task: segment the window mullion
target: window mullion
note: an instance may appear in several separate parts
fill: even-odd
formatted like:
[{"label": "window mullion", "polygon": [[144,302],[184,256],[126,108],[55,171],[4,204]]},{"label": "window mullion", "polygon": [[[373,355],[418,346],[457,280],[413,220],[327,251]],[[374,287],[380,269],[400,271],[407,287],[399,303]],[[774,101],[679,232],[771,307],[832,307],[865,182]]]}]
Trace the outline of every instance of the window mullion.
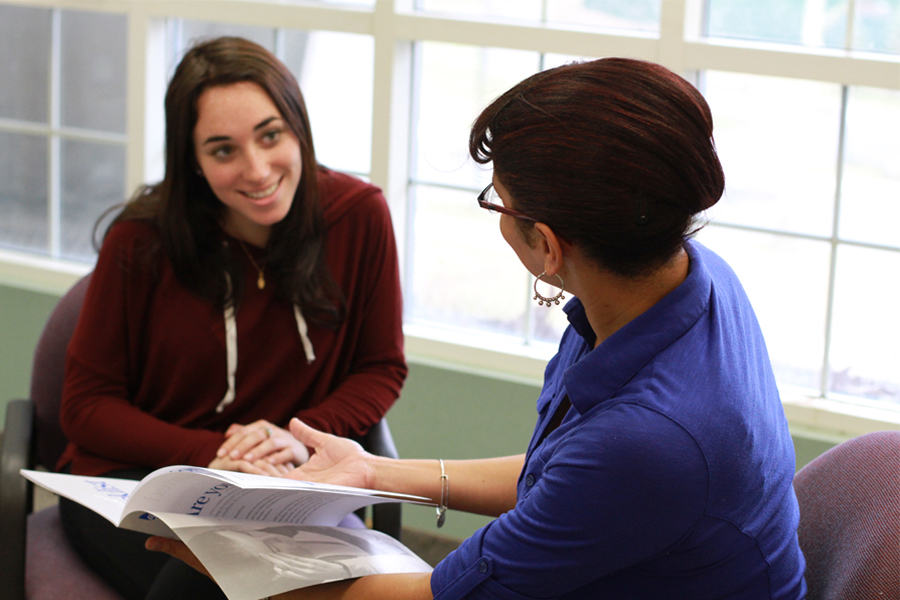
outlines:
[{"label": "window mullion", "polygon": [[[416,134],[419,127],[420,109],[420,100],[418,91],[421,86],[421,79],[422,48],[420,42],[412,41],[411,46],[409,66],[410,85],[409,106],[409,131],[407,139],[408,148],[407,163],[407,190],[401,216],[403,237],[397,242],[401,245],[403,291],[405,296],[413,299],[413,274],[415,270],[415,213],[419,187],[419,183],[413,176],[418,173],[418,138]],[[377,142],[377,136],[373,136],[373,143]]]},{"label": "window mullion", "polygon": [[830,357],[836,277],[836,266],[839,241],[839,226],[844,157],[849,89],[845,84],[842,89],[835,187],[835,197],[833,209],[833,215],[832,234],[830,242],[830,256],[825,321],[825,335],[820,384],[820,396],[825,397],[828,393],[828,385],[830,369]]},{"label": "window mullion", "polygon": [[847,11],[847,17],[844,46],[846,50],[852,50],[853,46],[853,37],[855,24],[856,6],[856,0],[848,0]]},{"label": "window mullion", "polygon": [[415,135],[414,97],[415,89],[410,82],[414,77],[414,42],[408,37],[397,34],[398,15],[412,10],[412,0],[377,0],[372,18],[372,34],[374,41],[374,68],[372,108],[372,147],[370,173],[371,181],[383,189],[391,210],[395,231],[404,232],[398,241],[402,276],[407,279],[411,266],[413,216],[410,208],[414,204],[410,197],[411,140]]}]

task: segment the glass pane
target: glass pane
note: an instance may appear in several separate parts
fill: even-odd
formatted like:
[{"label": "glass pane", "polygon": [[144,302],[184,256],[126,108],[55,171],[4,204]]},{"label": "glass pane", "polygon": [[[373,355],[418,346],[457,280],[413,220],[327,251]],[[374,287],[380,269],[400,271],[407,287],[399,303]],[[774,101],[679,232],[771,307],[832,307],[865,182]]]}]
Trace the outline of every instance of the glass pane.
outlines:
[{"label": "glass pane", "polygon": [[108,207],[125,201],[125,146],[66,140],[61,141],[61,253],[63,257],[93,262],[95,256],[91,237],[95,222]]},{"label": "glass pane", "polygon": [[714,136],[726,178],[725,197],[709,212],[713,218],[720,221],[831,237],[832,229],[841,102],[841,91],[838,85],[807,81],[711,71],[704,73],[704,93],[711,108],[715,123]]},{"label": "glass pane", "polygon": [[483,331],[523,336],[526,304],[530,299],[530,277],[499,232],[499,216],[478,208],[474,194],[425,185],[412,186],[415,202],[413,249],[408,280],[410,284],[405,297],[407,320],[446,324]]},{"label": "glass pane", "polygon": [[48,235],[48,141],[42,137],[0,132],[0,205],[4,215],[0,222],[0,244],[6,247],[49,253]]},{"label": "glass pane", "polygon": [[547,0],[547,21],[553,23],[570,24],[615,29],[655,32],[659,32],[660,13],[662,0]]},{"label": "glass pane", "polygon": [[900,404],[900,343],[900,320],[897,316],[897,306],[900,295],[900,253],[844,246],[839,248],[830,358],[829,389],[833,392]]},{"label": "glass pane", "polygon": [[371,165],[374,41],[370,36],[340,33],[285,30],[284,61],[297,77],[304,95],[311,123],[318,162],[335,169],[363,174],[369,173]]},{"label": "glass pane", "polygon": [[[570,324],[562,308],[573,296],[569,293],[564,293],[565,299],[561,300],[559,306],[553,305],[548,309],[544,306],[540,306],[533,298],[533,287],[529,307],[532,313],[532,336],[535,341],[551,344],[557,347],[565,329]],[[537,289],[545,296],[551,297],[558,293],[559,289],[539,284]],[[532,284],[534,280],[532,276],[531,280]]]},{"label": "glass pane", "polygon": [[800,44],[805,46],[845,48],[848,0],[707,0],[707,35],[714,37],[737,38],[770,42]]},{"label": "glass pane", "polygon": [[476,193],[488,183],[490,175],[486,168],[473,162],[468,156],[468,136],[471,125],[483,109],[493,100],[515,84],[539,69],[538,53],[441,43],[423,42],[417,46],[419,53],[419,79],[417,104],[418,118],[416,129],[413,177],[419,181],[477,188]]},{"label": "glass pane", "polygon": [[856,0],[855,7],[853,49],[895,53],[900,53],[900,0]]},{"label": "glass pane", "polygon": [[841,195],[840,232],[841,238],[900,247],[900,92],[868,88],[851,88],[848,104],[844,165]]},{"label": "glass pane", "polygon": [[587,56],[577,56],[553,53],[543,53],[542,70],[546,70],[575,62],[581,62],[593,60],[602,57],[598,56],[591,57]]},{"label": "glass pane", "polygon": [[518,0],[514,1],[506,0],[415,0],[415,10],[470,16],[487,17],[502,17],[517,20],[540,21],[542,0]]},{"label": "glass pane", "polygon": [[[327,4],[342,5],[348,5],[368,7],[374,7],[375,3],[375,0],[313,0]],[[307,0],[291,0],[299,4],[303,3]]]},{"label": "glass pane", "polygon": [[72,11],[62,11],[62,45],[61,85],[61,124],[68,126],[121,133],[126,130],[126,69],[127,47],[127,16],[103,13]]},{"label": "glass pane", "polygon": [[173,71],[183,55],[194,43],[203,40],[224,36],[235,36],[248,39],[275,53],[275,28],[270,28],[191,20],[182,20],[180,39],[175,41],[176,45],[180,49],[177,53],[177,59],[170,63]]},{"label": "glass pane", "polygon": [[51,39],[51,10],[0,5],[0,82],[0,117],[44,123],[48,122],[49,78]]},{"label": "glass pane", "polygon": [[777,380],[782,384],[798,386],[818,391],[820,387],[821,367],[824,351],[824,339],[829,267],[830,247],[828,243],[794,238],[786,236],[747,232],[711,225],[700,231],[697,239],[725,259],[737,274],[752,304],[764,335]]}]

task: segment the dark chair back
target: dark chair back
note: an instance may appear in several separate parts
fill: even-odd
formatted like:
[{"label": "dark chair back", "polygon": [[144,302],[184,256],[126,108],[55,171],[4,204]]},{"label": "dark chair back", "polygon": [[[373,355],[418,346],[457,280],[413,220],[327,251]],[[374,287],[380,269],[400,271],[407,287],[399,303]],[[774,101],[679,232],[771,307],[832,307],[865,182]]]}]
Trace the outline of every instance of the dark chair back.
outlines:
[{"label": "dark chair back", "polygon": [[70,547],[63,533],[57,504],[32,514],[33,486],[19,474],[19,469],[41,467],[53,470],[67,442],[59,424],[59,412],[67,347],[76,324],[91,275],[87,275],[76,283],[60,300],[49,317],[36,347],[32,371],[31,400],[13,400],[7,405],[6,422],[0,453],[0,540],[0,587],[4,599],[54,600],[61,598],[72,600],[121,600],[121,596],[95,574]]},{"label": "dark chair back", "polygon": [[50,315],[36,347],[32,371],[30,395],[35,411],[35,438],[36,463],[54,471],[57,461],[66,447],[67,441],[60,427],[59,416],[65,367],[66,351],[76,325],[91,276],[90,273],[76,283],[61,299]]},{"label": "dark chair back", "polygon": [[[63,533],[58,508],[54,505],[32,514],[33,485],[19,474],[19,469],[40,467],[54,470],[67,442],[58,422],[68,344],[75,329],[91,275],[89,274],[77,282],[60,300],[52,312],[37,344],[33,362],[30,400],[11,400],[7,406],[6,425],[0,450],[0,587],[3,600],[17,600],[27,598],[38,600],[121,600],[120,596],[94,573],[69,546]],[[371,453],[397,458],[397,453],[386,420],[381,420],[360,442]],[[401,526],[400,504],[373,506],[372,527],[399,539]]]},{"label": "dark chair back", "polygon": [[794,484],[800,508],[799,542],[807,562],[808,600],[867,600],[879,598],[900,598],[900,431],[883,431],[863,435],[838,445],[814,460],[797,473]]}]

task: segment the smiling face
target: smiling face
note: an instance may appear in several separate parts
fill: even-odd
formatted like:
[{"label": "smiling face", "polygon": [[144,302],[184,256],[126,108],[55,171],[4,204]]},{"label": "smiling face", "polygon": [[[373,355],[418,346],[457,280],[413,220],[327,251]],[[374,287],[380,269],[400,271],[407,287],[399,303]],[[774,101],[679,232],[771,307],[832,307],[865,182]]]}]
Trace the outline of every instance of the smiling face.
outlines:
[{"label": "smiling face", "polygon": [[241,82],[206,89],[197,100],[198,117],[193,136],[195,152],[199,167],[216,197],[227,207],[222,228],[231,235],[262,247],[267,242],[272,226],[285,218],[291,207],[302,173],[300,144],[269,96],[259,85],[251,82]]}]

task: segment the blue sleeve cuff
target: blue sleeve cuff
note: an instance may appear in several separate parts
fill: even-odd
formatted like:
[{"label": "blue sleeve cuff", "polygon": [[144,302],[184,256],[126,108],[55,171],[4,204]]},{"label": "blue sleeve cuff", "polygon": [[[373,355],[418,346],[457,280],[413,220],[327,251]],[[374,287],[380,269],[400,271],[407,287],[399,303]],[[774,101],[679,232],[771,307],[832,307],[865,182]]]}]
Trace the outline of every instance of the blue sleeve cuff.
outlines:
[{"label": "blue sleeve cuff", "polygon": [[[432,575],[432,592],[435,600],[453,600],[465,597],[470,592],[493,574],[493,563],[489,558],[479,557],[477,560],[451,580],[443,583],[442,573],[436,577]],[[439,570],[441,565],[438,565]]]}]

